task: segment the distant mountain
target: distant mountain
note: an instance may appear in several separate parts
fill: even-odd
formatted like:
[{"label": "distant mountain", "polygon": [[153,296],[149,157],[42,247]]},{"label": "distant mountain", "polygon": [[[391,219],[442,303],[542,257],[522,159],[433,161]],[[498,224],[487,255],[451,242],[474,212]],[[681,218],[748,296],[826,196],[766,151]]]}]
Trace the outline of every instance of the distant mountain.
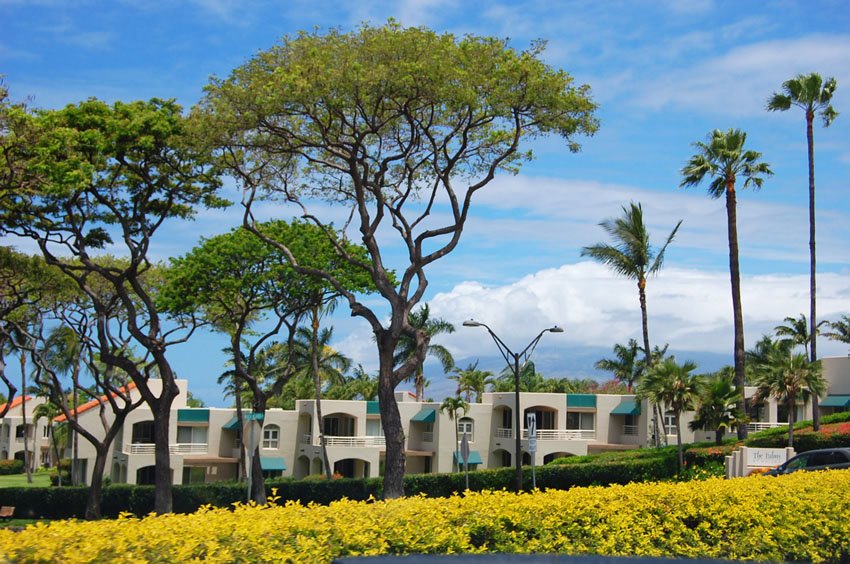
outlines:
[{"label": "distant mountain", "polygon": [[[601,382],[609,380],[613,377],[609,372],[597,370],[594,366],[598,360],[612,356],[611,349],[601,347],[545,348],[541,346],[534,354],[532,359],[538,371],[548,378],[560,378],[567,377],[576,379],[591,378]],[[448,379],[438,362],[426,362],[425,371],[429,383],[424,397],[440,401],[448,396],[452,396],[456,393],[455,382]],[[681,361],[689,360],[696,362],[699,373],[713,372],[724,366],[733,364],[731,354],[727,355],[702,351],[675,351],[675,357]],[[455,359],[457,366],[464,367],[478,360],[479,369],[488,370],[497,374],[506,367],[506,361],[497,355],[460,358]],[[398,389],[413,389],[412,384],[403,383]]]}]

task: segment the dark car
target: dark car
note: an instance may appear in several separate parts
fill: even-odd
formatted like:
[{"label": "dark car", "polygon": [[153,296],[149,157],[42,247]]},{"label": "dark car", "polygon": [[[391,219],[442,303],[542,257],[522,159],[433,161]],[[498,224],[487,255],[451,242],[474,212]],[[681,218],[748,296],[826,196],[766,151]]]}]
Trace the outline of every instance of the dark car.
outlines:
[{"label": "dark car", "polygon": [[791,473],[800,470],[812,471],[814,470],[837,469],[850,469],[850,448],[833,448],[829,449],[821,449],[804,452],[793,457],[777,467],[765,472],[765,475],[770,475],[774,476]]}]

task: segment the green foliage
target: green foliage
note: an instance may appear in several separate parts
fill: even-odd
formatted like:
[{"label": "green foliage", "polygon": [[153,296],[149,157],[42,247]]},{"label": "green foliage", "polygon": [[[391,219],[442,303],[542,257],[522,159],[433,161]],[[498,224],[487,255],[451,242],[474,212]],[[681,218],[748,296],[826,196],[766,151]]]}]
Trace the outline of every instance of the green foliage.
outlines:
[{"label": "green foliage", "polygon": [[[822,417],[820,431],[813,431],[811,420],[798,422],[794,426],[794,448],[798,453],[820,448],[843,447],[850,447],[850,410]],[[782,448],[787,446],[788,429],[784,426],[761,431],[750,436],[746,441],[747,447]]]},{"label": "green foliage", "polygon": [[15,459],[13,460],[0,460],[0,475],[6,475],[19,474],[23,472],[24,468],[24,462],[20,460]]}]

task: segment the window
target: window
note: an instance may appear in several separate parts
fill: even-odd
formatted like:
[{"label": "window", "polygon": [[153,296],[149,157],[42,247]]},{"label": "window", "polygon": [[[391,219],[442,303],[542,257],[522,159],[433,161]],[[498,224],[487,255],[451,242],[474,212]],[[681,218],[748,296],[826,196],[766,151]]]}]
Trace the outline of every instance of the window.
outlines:
[{"label": "window", "polygon": [[207,444],[207,427],[191,426],[178,426],[177,433],[177,443],[182,444]]},{"label": "window", "polygon": [[595,429],[595,414],[591,412],[587,412],[567,411],[566,428],[569,430],[586,430],[591,431]]},{"label": "window", "polygon": [[664,427],[666,435],[676,435],[676,419],[673,413],[667,412],[664,416]]},{"label": "window", "polygon": [[468,441],[473,442],[474,440],[474,421],[470,418],[463,417],[458,422],[458,435],[460,440],[462,440],[463,434],[466,433],[468,437]]},{"label": "window", "polygon": [[143,421],[145,422],[140,422],[133,425],[131,442],[135,444],[150,444],[154,443],[154,425],[153,421]]},{"label": "window", "polygon": [[276,425],[268,425],[263,430],[263,436],[262,449],[275,449],[279,448],[279,427]]},{"label": "window", "polygon": [[182,483],[185,485],[192,484],[203,484],[205,481],[206,467],[183,467],[183,479]]},{"label": "window", "polygon": [[329,416],[324,418],[323,431],[326,436],[354,436],[354,418],[344,416],[338,417]]},{"label": "window", "polygon": [[23,439],[26,433],[28,437],[27,428],[30,426],[21,424],[16,426],[16,433],[15,435],[17,439]]},{"label": "window", "polygon": [[51,438],[50,437],[50,431],[51,427],[49,425],[45,425],[43,428],[42,438],[47,439]]},{"label": "window", "polygon": [[555,418],[556,412],[548,410],[542,410],[539,409],[535,410],[526,410],[526,419],[522,422],[527,425],[527,414],[532,412],[535,416],[537,429],[546,429],[548,430],[556,428]]}]

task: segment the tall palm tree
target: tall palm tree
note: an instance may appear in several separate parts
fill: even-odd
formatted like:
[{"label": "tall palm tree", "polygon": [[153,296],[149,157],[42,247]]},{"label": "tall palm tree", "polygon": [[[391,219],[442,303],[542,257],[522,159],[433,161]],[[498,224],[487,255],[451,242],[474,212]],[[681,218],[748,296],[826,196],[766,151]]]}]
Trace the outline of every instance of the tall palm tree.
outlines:
[{"label": "tall palm tree", "polygon": [[[693,145],[698,149],[698,153],[692,156],[681,172],[683,178],[680,187],[698,186],[706,177],[712,178],[708,190],[709,197],[717,198],[725,195],[726,203],[730,270],[734,324],[734,348],[735,384],[740,394],[738,408],[742,413],[746,412],[744,393],[745,371],[745,352],[742,305],[741,298],[738,242],[737,229],[737,202],[736,183],[739,176],[744,178],[743,187],[751,186],[756,189],[762,186],[764,176],[772,175],[769,165],[760,161],[761,154],[751,150],[743,150],[747,134],[734,128],[724,132],[715,129],[709,136],[707,143],[697,142]],[[742,439],[746,437],[747,431],[745,426],[738,426],[738,436]]]},{"label": "tall palm tree", "polygon": [[757,387],[756,397],[760,399],[772,397],[780,401],[784,401],[788,412],[788,446],[793,448],[794,429],[797,401],[806,392],[811,393],[813,397],[822,395],[826,388],[826,382],[822,375],[820,361],[810,362],[806,354],[790,353],[778,343],[768,353],[764,362],[755,367],[754,374],[754,382]]},{"label": "tall palm tree", "polygon": [[450,421],[454,422],[454,427],[456,439],[453,455],[453,459],[454,465],[458,472],[460,467],[458,453],[458,446],[460,442],[458,427],[456,419],[459,413],[466,414],[469,408],[469,403],[460,397],[448,397],[443,400],[440,407],[440,411],[446,413],[449,417]]},{"label": "tall palm tree", "polygon": [[683,454],[681,433],[680,416],[684,411],[693,409],[696,400],[699,396],[700,377],[690,373],[696,369],[696,364],[690,361],[680,365],[673,356],[651,367],[644,376],[639,387],[639,396],[647,398],[657,404],[664,405],[673,413],[677,435],[678,467],[681,471],[683,464]]},{"label": "tall palm tree", "polygon": [[614,375],[615,379],[626,384],[628,393],[632,393],[633,388],[641,374],[642,370],[642,366],[636,361],[639,353],[639,345],[635,339],[630,339],[627,345],[615,344],[613,350],[615,358],[611,359],[601,359],[596,362],[594,366],[598,369],[610,372]]},{"label": "tall palm tree", "polygon": [[465,370],[455,366],[455,373],[448,378],[457,382],[457,395],[464,395],[467,402],[472,401],[473,394],[475,394],[475,403],[480,403],[483,394],[488,386],[492,386],[496,381],[493,376],[492,372],[478,369],[478,359],[474,363],[470,363]]},{"label": "tall palm tree", "polygon": [[734,368],[727,366],[717,372],[702,379],[700,383],[697,405],[694,419],[689,423],[689,428],[693,431],[700,429],[715,432],[715,444],[721,445],[726,430],[741,424],[742,414],[737,410],[736,403],[739,394],[734,385]]},{"label": "tall palm tree", "polygon": [[606,265],[616,273],[636,281],[638,290],[642,320],[643,341],[647,365],[652,365],[649,338],[646,293],[647,277],[658,273],[662,266],[666,249],[673,240],[683,220],[680,220],[668,236],[663,246],[656,251],[650,244],[650,235],[644,222],[641,204],[632,202],[628,207],[622,206],[623,217],[605,219],[599,225],[613,238],[613,244],[601,243],[583,248],[581,254]]},{"label": "tall palm tree", "polygon": [[[809,216],[810,282],[810,333],[812,337],[809,343],[811,362],[817,361],[816,340],[818,326],[816,319],[816,251],[815,192],[813,121],[819,113],[825,127],[829,127],[838,114],[831,105],[831,100],[838,83],[834,78],[823,79],[818,73],[813,73],[801,74],[783,83],[781,93],[774,93],[768,100],[767,107],[768,111],[786,111],[795,106],[803,109],[805,116],[808,166]],[[819,429],[819,416],[816,396],[813,400],[814,415],[813,420],[814,431]]]},{"label": "tall palm tree", "polygon": [[843,315],[840,320],[827,323],[832,330],[823,334],[830,339],[850,344],[850,315]]},{"label": "tall palm tree", "polygon": [[[455,330],[453,325],[441,318],[431,319],[429,304],[423,304],[420,309],[409,314],[409,323],[415,329],[424,331],[432,338],[440,334],[452,334]],[[416,346],[415,339],[404,334],[400,339],[394,358],[394,365],[400,364],[415,354]],[[441,363],[444,371],[449,372],[454,366],[454,360],[447,348],[437,344],[428,344],[427,355],[436,357]],[[424,362],[419,364],[414,374],[414,381],[416,400],[421,402],[424,398],[425,381],[424,372]]]},{"label": "tall palm tree", "polygon": [[[83,360],[84,348],[80,336],[70,327],[63,325],[53,329],[48,335],[44,345],[44,359],[57,373],[70,376],[72,389],[71,394],[72,413],[76,414],[79,401],[79,381]],[[79,435],[73,428],[69,426],[72,451],[71,472],[71,485],[80,485],[80,479],[78,466],[79,450]]]}]

